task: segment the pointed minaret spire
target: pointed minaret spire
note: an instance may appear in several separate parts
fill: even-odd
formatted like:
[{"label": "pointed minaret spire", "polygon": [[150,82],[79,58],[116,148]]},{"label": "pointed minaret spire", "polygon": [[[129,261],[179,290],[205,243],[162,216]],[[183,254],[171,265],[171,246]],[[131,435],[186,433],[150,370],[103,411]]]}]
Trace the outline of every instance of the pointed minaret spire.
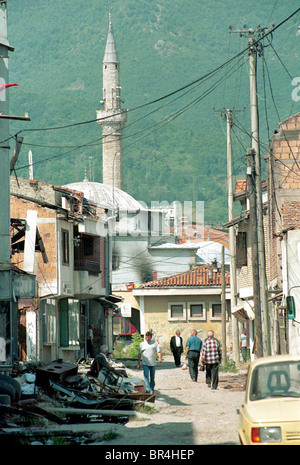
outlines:
[{"label": "pointed minaret spire", "polygon": [[119,63],[115,44],[112,26],[111,15],[109,12],[109,28],[106,45],[104,56],[103,63]]},{"label": "pointed minaret spire", "polygon": [[121,100],[120,71],[119,64],[112,27],[111,14],[109,14],[109,27],[106,45],[103,62],[103,99],[101,102],[103,105],[103,110],[97,110],[97,116],[98,122],[102,127],[102,151],[103,173],[103,183],[123,189],[123,128],[127,120],[126,110],[121,110]]}]

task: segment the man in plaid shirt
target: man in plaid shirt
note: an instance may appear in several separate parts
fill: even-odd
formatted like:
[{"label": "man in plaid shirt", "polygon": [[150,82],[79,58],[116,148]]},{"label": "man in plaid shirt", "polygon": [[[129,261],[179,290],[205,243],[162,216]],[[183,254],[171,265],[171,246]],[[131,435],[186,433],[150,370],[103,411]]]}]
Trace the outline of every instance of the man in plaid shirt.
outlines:
[{"label": "man in plaid shirt", "polygon": [[214,390],[217,389],[218,385],[219,375],[218,377],[219,367],[220,362],[221,364],[222,354],[220,344],[218,340],[214,338],[214,334],[213,330],[208,332],[208,337],[204,340],[203,345],[201,356],[202,364],[205,364],[206,372],[206,384]]}]

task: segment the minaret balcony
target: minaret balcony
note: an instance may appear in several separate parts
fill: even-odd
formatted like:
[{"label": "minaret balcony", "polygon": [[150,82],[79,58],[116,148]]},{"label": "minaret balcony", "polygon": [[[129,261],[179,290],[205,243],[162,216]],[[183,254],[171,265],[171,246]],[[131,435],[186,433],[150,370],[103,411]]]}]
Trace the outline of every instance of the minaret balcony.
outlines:
[{"label": "minaret balcony", "polygon": [[97,113],[97,123],[103,126],[112,126],[116,127],[117,126],[122,127],[126,124],[127,118],[127,110],[115,109],[111,109],[113,110],[98,110]]}]

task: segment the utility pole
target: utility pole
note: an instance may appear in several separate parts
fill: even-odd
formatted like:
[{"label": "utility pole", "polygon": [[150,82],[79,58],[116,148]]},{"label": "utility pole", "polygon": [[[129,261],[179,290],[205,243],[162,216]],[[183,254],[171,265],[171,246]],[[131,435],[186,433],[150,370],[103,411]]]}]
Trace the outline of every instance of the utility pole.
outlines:
[{"label": "utility pole", "polygon": [[[259,122],[258,113],[257,90],[257,53],[262,54],[262,49],[261,45],[258,41],[269,29],[258,26],[256,30],[251,28],[247,30],[245,25],[244,29],[235,31],[231,29],[230,32],[234,32],[248,37],[249,52],[250,86],[250,105],[251,127],[251,146],[255,151],[256,188],[255,188],[257,199],[257,234],[258,256],[258,261],[260,280],[260,295],[263,331],[264,355],[271,355],[270,339],[269,314],[266,269],[265,249],[263,219],[262,196],[261,162],[259,138]],[[257,33],[257,39],[254,38]]]},{"label": "utility pole", "polygon": [[[234,192],[232,169],[232,145],[231,130],[233,122],[233,116],[239,110],[232,109],[234,110],[224,109],[218,112],[220,116],[226,118],[227,128],[227,178],[228,200],[228,222],[232,221],[234,216],[233,209],[233,190]],[[234,226],[233,225],[229,227],[229,239],[230,261],[230,277],[231,299],[231,309],[233,310],[237,303],[237,287],[236,264],[236,247]],[[232,328],[233,350],[233,358],[237,367],[239,366],[240,359],[239,342],[239,331],[238,327],[239,325],[238,320],[234,317],[232,317]]]},{"label": "utility pole", "polygon": [[[0,92],[0,202],[1,206],[0,225],[0,305],[1,319],[0,332],[1,350],[0,354],[1,368],[3,371],[11,368],[17,353],[17,340],[18,316],[16,298],[21,296],[15,294],[14,284],[18,279],[18,275],[13,271],[10,254],[10,181],[9,132],[9,119],[13,119],[30,120],[26,117],[8,116],[9,107],[8,74],[8,52],[14,50],[9,44],[7,34],[7,2],[0,0],[0,82],[3,86]],[[14,157],[13,167],[17,157],[17,153]],[[20,147],[18,145],[15,151],[18,152]]]},{"label": "utility pole", "polygon": [[223,244],[222,249],[222,266],[221,270],[222,280],[222,304],[221,308],[222,322],[222,363],[224,367],[226,364],[226,354],[227,356],[226,349],[226,297],[225,293],[226,293],[225,272],[225,248]]},{"label": "utility pole", "polygon": [[260,277],[259,262],[258,237],[257,206],[256,183],[256,177],[257,173],[256,170],[255,153],[254,149],[248,149],[247,154],[247,175],[248,195],[250,206],[250,223],[251,243],[252,265],[253,294],[255,314],[254,324],[255,330],[255,342],[254,347],[256,356],[259,358],[263,356],[262,329],[260,308],[261,308]]}]

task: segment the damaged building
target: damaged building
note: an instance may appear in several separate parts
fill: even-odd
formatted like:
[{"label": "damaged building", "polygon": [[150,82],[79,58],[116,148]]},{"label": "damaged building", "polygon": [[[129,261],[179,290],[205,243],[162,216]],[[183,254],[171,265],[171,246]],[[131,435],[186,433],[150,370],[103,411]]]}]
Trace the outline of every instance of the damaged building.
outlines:
[{"label": "damaged building", "polygon": [[106,225],[105,213],[100,211],[79,192],[38,181],[11,177],[11,245],[12,263],[24,272],[34,274],[36,278],[36,292],[35,297],[19,299],[19,352],[16,356],[21,360],[32,359],[48,363],[57,359],[72,362],[87,355],[86,343],[89,323],[95,326],[94,340],[96,351],[104,342],[112,349],[112,317],[115,304],[109,300],[109,277],[106,271]]}]

